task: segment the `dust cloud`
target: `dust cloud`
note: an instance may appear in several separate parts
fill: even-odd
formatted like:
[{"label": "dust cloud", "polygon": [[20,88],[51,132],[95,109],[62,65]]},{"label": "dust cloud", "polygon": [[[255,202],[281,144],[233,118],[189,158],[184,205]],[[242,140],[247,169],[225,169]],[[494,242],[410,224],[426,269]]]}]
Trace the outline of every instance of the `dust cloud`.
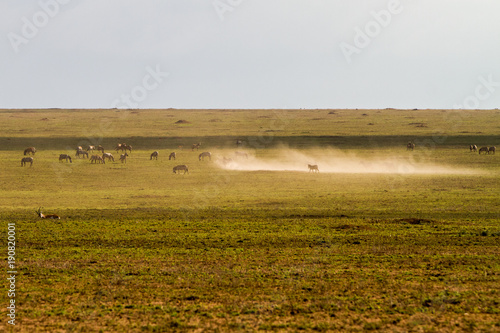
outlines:
[{"label": "dust cloud", "polygon": [[308,164],[317,165],[320,173],[362,173],[385,174],[470,174],[477,173],[476,171],[435,164],[423,161],[416,161],[415,157],[410,152],[402,151],[400,155],[386,156],[374,156],[362,157],[355,154],[332,149],[311,149],[306,152],[290,149],[280,149],[271,157],[256,157],[254,154],[246,152],[231,152],[220,158],[216,162],[219,167],[229,170],[252,171],[301,171],[308,172]]}]

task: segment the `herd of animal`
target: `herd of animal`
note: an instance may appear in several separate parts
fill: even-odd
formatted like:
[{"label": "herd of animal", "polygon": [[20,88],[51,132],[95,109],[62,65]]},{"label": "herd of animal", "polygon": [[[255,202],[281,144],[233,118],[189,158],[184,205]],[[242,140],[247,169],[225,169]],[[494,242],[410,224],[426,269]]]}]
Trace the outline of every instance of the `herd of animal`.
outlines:
[{"label": "herd of animal", "polygon": [[491,147],[484,146],[478,149],[477,145],[470,145],[470,152],[478,152],[479,154],[483,153],[488,154],[495,154],[496,148],[495,146],[491,146]]}]

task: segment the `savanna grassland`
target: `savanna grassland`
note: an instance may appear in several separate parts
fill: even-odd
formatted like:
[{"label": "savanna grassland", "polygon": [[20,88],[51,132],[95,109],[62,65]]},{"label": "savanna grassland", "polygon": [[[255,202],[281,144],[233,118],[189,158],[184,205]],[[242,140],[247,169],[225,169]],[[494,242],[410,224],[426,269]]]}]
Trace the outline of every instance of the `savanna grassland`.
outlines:
[{"label": "savanna grassland", "polygon": [[[500,332],[500,155],[471,153],[468,145],[500,147],[500,110],[170,110],[0,110],[0,231],[6,259],[8,222],[16,225],[16,327],[7,324],[8,282],[3,283],[0,330],[18,332],[293,332],[297,331],[472,332]],[[88,159],[74,157],[76,146],[102,145],[117,161],[91,165]],[[268,166],[283,159],[297,160],[293,167],[240,169],[223,166],[222,158],[230,158],[240,166]],[[122,141],[133,146],[126,163],[119,162],[114,147]],[[19,165],[25,148],[36,146],[33,167]],[[34,212],[40,206],[45,214],[59,214],[60,220],[42,220]],[[185,163],[190,169],[188,174],[173,174],[172,167]],[[308,161],[319,164],[320,173],[307,173]],[[198,161],[198,153],[210,150],[213,160]],[[57,161],[62,152],[73,156],[73,163]],[[414,151],[405,150],[409,140],[417,144]],[[151,152],[159,151],[159,160],[150,160]],[[168,153],[176,151],[177,160],[168,160]],[[235,156],[235,151],[246,152],[249,158]],[[193,143],[201,143],[200,151],[190,149]],[[3,280],[7,277],[7,265],[4,259]]]}]

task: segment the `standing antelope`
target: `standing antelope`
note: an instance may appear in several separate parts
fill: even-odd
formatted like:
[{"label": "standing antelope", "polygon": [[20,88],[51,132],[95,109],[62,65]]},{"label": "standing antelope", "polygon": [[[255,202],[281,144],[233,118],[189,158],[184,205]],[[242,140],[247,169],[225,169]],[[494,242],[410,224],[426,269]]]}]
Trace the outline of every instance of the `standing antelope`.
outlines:
[{"label": "standing antelope", "polygon": [[173,173],[177,173],[177,171],[179,171],[183,170],[185,175],[185,173],[188,173],[188,167],[185,165],[178,165],[173,168]]},{"label": "standing antelope", "polygon": [[171,154],[170,152],[169,159],[169,160],[173,159],[174,161],[176,158],[176,154],[177,153],[173,152]]},{"label": "standing antelope", "polygon": [[24,155],[30,154],[34,155],[36,152],[36,151],[35,147],[28,147],[30,148],[26,148],[24,151]]},{"label": "standing antelope", "polygon": [[319,173],[319,170],[318,165],[312,165],[308,164],[309,173],[310,172],[315,172]]},{"label": "standing antelope", "polygon": [[121,154],[120,156],[120,160],[122,163],[126,163],[126,158],[128,155],[126,152],[125,154]]},{"label": "standing antelope", "polygon": [[24,157],[26,158],[22,158],[21,162],[21,166],[25,166],[28,163],[30,163],[30,167],[32,166],[33,162],[33,158],[31,157]]},{"label": "standing antelope", "polygon": [[102,157],[104,161],[107,157],[108,161],[113,161],[114,163],[114,158],[112,154],[110,153],[103,153]]},{"label": "standing antelope", "polygon": [[60,219],[60,217],[59,216],[55,214],[51,214],[45,215],[41,212],[41,208],[43,207],[40,207],[36,212],[40,218],[45,219]]},{"label": "standing antelope", "polygon": [[72,160],[70,156],[66,154],[60,154],[59,159],[60,163],[61,162],[64,160],[66,160],[67,163],[69,159],[70,164],[71,162],[72,164]]},{"label": "standing antelope", "polygon": [[199,159],[200,161],[204,160],[205,157],[208,157],[211,162],[211,153],[209,152],[204,152],[199,155]]},{"label": "standing antelope", "polygon": [[155,152],[151,153],[150,158],[151,161],[154,157],[157,161],[159,153],[158,151],[153,151]]}]

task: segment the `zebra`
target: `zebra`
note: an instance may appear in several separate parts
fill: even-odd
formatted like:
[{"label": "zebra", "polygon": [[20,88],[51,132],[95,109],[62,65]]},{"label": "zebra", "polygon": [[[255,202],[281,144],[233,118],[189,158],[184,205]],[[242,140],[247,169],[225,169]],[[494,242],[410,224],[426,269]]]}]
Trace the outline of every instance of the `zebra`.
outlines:
[{"label": "zebra", "polygon": [[107,157],[108,161],[113,161],[114,163],[114,158],[112,154],[110,153],[103,153],[102,158],[104,161]]},{"label": "zebra", "polygon": [[89,153],[88,153],[84,150],[80,150],[82,149],[76,151],[76,155],[74,155],[78,157],[79,159],[81,154],[82,155],[87,158],[89,158]]},{"label": "zebra", "polygon": [[131,154],[132,147],[133,146],[125,144],[124,143],[123,148],[126,153],[127,149]]},{"label": "zebra", "polygon": [[177,173],[177,171],[179,171],[183,170],[185,175],[185,173],[188,173],[188,167],[185,165],[178,165],[173,168],[173,173]]},{"label": "zebra", "polygon": [[101,156],[97,155],[92,155],[90,159],[91,164],[92,163],[97,163],[95,164],[100,163],[105,164],[105,162],[103,158]]},{"label": "zebra", "polygon": [[201,143],[195,143],[197,144],[192,144],[192,151],[196,150],[194,149],[198,150],[201,145]]},{"label": "zebra", "polygon": [[157,161],[159,153],[158,151],[154,151],[150,156],[150,160],[152,160],[154,157]]},{"label": "zebra", "polygon": [[30,154],[35,155],[36,151],[35,147],[29,147],[24,150],[24,155]]},{"label": "zebra", "polygon": [[488,154],[495,154],[496,148],[495,146],[491,146],[493,147],[489,147],[488,152]]},{"label": "zebra", "polygon": [[67,154],[60,154],[59,159],[60,163],[61,162],[64,160],[66,160],[67,163],[68,161],[68,159],[71,164],[72,162],[71,156],[70,156]]},{"label": "zebra", "polygon": [[470,147],[470,152],[477,152],[478,148],[477,149],[477,145],[470,145],[469,149]]},{"label": "zebra", "polygon": [[24,157],[26,158],[22,158],[21,162],[21,166],[25,166],[28,163],[30,163],[30,167],[32,166],[33,162],[33,158],[31,157]]},{"label": "zebra", "polygon": [[314,165],[308,164],[309,173],[310,172],[315,172],[319,173],[319,170],[318,165]]},{"label": "zebra", "polygon": [[104,155],[104,147],[103,149],[102,145],[98,145],[97,148],[98,151],[101,151]]},{"label": "zebra", "polygon": [[200,161],[204,160],[205,157],[208,157],[211,162],[211,153],[209,152],[204,152],[199,155],[199,159]]},{"label": "zebra", "polygon": [[37,211],[35,211],[40,218],[45,219],[60,219],[60,216],[56,215],[57,214],[52,214],[44,215],[41,211],[41,206]]},{"label": "zebra", "polygon": [[126,157],[129,156],[125,151],[125,154],[121,154],[120,156],[120,160],[122,163],[126,163]]},{"label": "zebra", "polygon": [[413,151],[415,147],[415,144],[411,142],[410,141],[407,145],[407,150],[409,150]]},{"label": "zebra", "polygon": [[487,147],[482,147],[479,149],[479,153],[480,155],[482,151],[483,152],[486,153],[484,154],[489,153],[489,148]]},{"label": "zebra", "polygon": [[96,149],[95,146],[91,145],[90,144],[86,150],[88,152],[94,153],[92,152]]},{"label": "zebra", "polygon": [[176,154],[177,153],[173,152],[171,154],[170,152],[169,159],[169,160],[174,159],[172,160],[176,160]]}]

